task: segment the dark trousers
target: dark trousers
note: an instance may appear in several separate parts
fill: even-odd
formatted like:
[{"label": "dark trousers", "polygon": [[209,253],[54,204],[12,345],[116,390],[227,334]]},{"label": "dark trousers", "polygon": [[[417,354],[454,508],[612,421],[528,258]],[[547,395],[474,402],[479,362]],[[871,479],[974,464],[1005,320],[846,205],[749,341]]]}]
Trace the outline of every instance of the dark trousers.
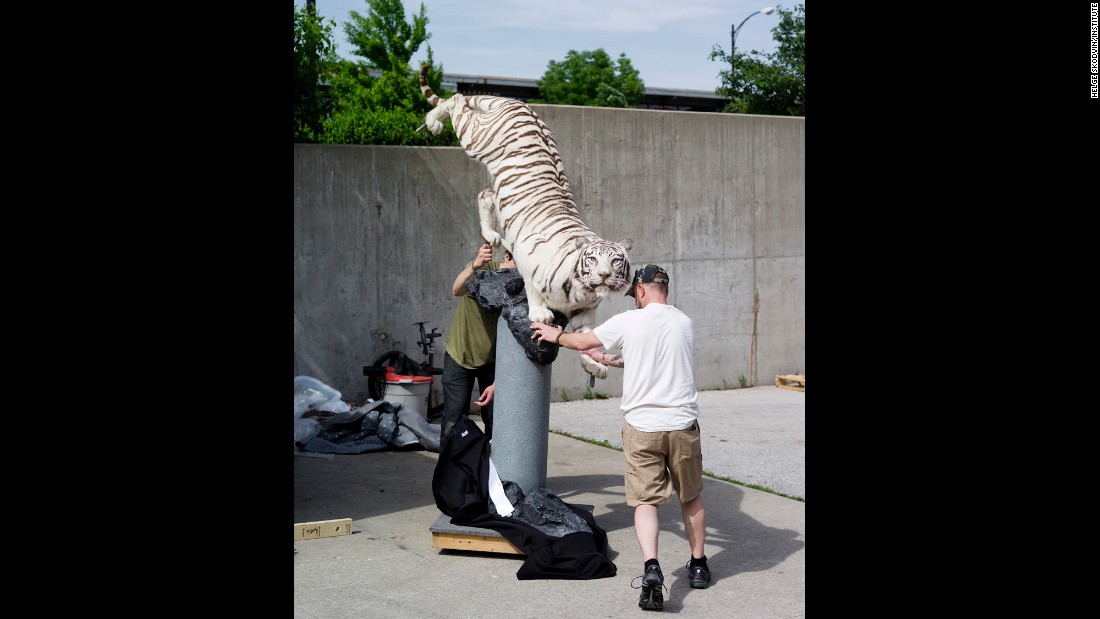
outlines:
[{"label": "dark trousers", "polygon": [[[461,366],[445,352],[442,377],[442,389],[444,405],[441,423],[440,452],[448,439],[452,428],[462,415],[470,412],[470,401],[474,391],[474,384],[476,380],[478,395],[495,381],[495,361],[478,368],[468,369]],[[480,413],[485,429],[486,440],[492,439],[493,415],[493,404],[491,403],[481,408]]]}]

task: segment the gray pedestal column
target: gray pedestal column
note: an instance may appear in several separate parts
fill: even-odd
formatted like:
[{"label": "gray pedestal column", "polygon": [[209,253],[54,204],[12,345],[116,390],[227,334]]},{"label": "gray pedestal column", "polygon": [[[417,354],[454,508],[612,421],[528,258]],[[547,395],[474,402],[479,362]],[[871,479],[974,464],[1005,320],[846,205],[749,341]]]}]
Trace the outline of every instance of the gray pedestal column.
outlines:
[{"label": "gray pedestal column", "polygon": [[524,348],[516,340],[504,318],[497,320],[493,439],[491,457],[501,480],[515,482],[526,496],[534,489],[546,486],[547,454],[549,423],[551,366],[536,363],[527,358]]}]

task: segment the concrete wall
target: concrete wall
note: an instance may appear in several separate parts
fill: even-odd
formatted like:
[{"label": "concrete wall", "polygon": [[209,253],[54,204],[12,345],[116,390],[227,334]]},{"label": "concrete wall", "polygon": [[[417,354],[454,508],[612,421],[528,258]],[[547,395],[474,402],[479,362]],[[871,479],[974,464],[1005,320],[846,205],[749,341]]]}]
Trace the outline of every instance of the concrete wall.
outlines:
[{"label": "concrete wall", "polygon": [[[634,269],[653,261],[670,271],[670,301],[694,319],[696,331],[696,380],[700,390],[736,388],[743,373],[749,386],[773,383],[775,374],[805,372],[805,118],[534,105],[556,137],[583,221],[608,240],[634,239],[630,257]],[[426,360],[418,345],[420,320],[445,335],[436,339],[434,365],[442,367],[445,338],[456,303],[449,290],[459,270],[474,257],[480,238],[475,196],[490,183],[485,168],[456,147],[406,147],[297,144],[294,148],[294,375],[310,375],[341,391],[344,400],[362,403],[367,399],[367,380],[361,369],[389,350],[402,350],[418,361]],[[552,368],[551,392],[554,400],[582,398],[589,384],[575,351],[562,350]],[[631,298],[615,295],[597,308],[597,322],[634,306]],[[613,369],[592,391],[621,396],[621,371]]]}]

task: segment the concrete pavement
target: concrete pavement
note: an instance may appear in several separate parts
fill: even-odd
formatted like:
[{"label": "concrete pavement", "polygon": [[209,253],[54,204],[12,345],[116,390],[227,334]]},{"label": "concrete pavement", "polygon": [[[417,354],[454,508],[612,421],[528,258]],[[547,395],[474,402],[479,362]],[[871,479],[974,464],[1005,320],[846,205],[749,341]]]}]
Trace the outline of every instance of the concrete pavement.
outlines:
[{"label": "concrete pavement", "polygon": [[[296,618],[391,617],[553,617],[571,613],[588,617],[636,617],[650,612],[637,607],[639,578],[643,563],[633,529],[633,510],[624,503],[622,452],[570,437],[580,437],[621,446],[618,398],[551,403],[546,487],[568,503],[591,506],[596,521],[606,532],[617,576],[590,580],[518,580],[515,575],[523,556],[433,548],[430,528],[440,515],[431,492],[431,477],[439,454],[422,450],[380,452],[324,458],[294,456],[294,522],[352,518],[352,535],[294,541],[294,610]],[[661,508],[660,559],[667,589],[664,613],[773,619],[805,617],[805,502],[709,477],[704,481],[708,561],[715,581],[707,590],[690,589],[684,567],[690,556],[676,499]],[[805,393],[769,387],[700,392],[704,468],[708,472],[791,496],[805,498]]]}]

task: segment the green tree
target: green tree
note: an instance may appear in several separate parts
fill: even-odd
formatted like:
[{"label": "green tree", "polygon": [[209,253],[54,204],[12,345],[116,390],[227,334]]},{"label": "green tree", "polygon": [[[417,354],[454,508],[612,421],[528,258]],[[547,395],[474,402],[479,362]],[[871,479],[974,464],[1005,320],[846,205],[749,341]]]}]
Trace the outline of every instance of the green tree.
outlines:
[{"label": "green tree", "polygon": [[540,98],[531,102],[538,103],[626,108],[637,106],[644,98],[645,85],[627,57],[621,53],[617,62],[613,62],[609,55],[602,48],[594,51],[577,52],[571,49],[563,62],[550,61],[546,72],[536,83],[539,89]]},{"label": "green tree", "polygon": [[319,142],[323,133],[323,123],[330,113],[330,105],[322,86],[322,80],[330,65],[337,59],[331,33],[335,27],[335,21],[317,16],[311,5],[307,8],[296,9],[294,13],[294,105],[293,110],[294,138],[295,142]]},{"label": "green tree", "polygon": [[722,70],[719,75],[722,84],[715,92],[730,99],[724,111],[728,112],[793,116],[805,116],[805,13],[804,4],[798,4],[791,12],[777,5],[778,23],[771,31],[778,44],[775,52],[766,55],[754,50],[747,54],[736,52],[732,58],[716,44],[708,58],[718,60],[731,68]]},{"label": "green tree", "polygon": [[[357,55],[365,59],[360,61],[341,60],[333,64],[330,93],[333,103],[332,113],[324,124],[324,142],[343,144],[428,145],[459,145],[452,131],[435,136],[426,131],[416,132],[431,107],[420,90],[418,75],[410,66],[410,61],[423,43],[432,36],[427,32],[428,17],[423,3],[411,22],[407,22],[403,5],[400,0],[366,0],[369,10],[366,15],[351,10],[343,28]],[[448,95],[441,87],[443,69],[434,65],[432,51],[428,45],[426,63],[432,66],[427,79],[435,93],[442,97]]]},{"label": "green tree", "polygon": [[384,72],[388,70],[409,73],[412,56],[431,35],[425,30],[428,23],[425,6],[421,2],[419,13],[413,17],[412,23],[406,23],[402,0],[366,0],[371,10],[365,16],[356,11],[349,11],[350,21],[343,25],[350,43],[356,48],[355,54],[367,58],[367,63],[370,67]]},{"label": "green tree", "polygon": [[[331,118],[325,122],[324,142],[338,144],[364,144],[442,146],[459,146],[458,138],[452,131],[444,131],[436,136],[425,130],[417,132],[431,106],[420,92],[418,78],[415,93],[416,99],[410,100],[409,75],[386,70],[380,77],[372,77],[366,64],[343,61],[338,64],[332,79],[332,96],[336,103]],[[433,91],[445,98],[446,93],[439,88],[442,70],[429,71],[429,84],[433,81],[431,74],[435,72]]]}]

